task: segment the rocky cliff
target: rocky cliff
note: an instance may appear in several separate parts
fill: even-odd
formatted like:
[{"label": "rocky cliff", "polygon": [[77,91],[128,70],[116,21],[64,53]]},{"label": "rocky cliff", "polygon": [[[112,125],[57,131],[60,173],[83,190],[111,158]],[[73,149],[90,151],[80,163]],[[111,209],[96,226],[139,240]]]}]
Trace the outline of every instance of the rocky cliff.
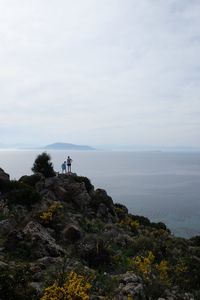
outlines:
[{"label": "rocky cliff", "polygon": [[59,175],[55,177],[45,178],[40,174],[24,176],[17,181],[10,181],[9,176],[0,168],[0,300],[23,299],[109,299],[124,300],[129,299],[139,300],[152,299],[167,300],[200,299],[200,237],[195,237],[189,240],[174,237],[163,223],[152,223],[147,218],[130,214],[125,206],[114,203],[103,189],[95,189],[88,178],[75,175]]}]

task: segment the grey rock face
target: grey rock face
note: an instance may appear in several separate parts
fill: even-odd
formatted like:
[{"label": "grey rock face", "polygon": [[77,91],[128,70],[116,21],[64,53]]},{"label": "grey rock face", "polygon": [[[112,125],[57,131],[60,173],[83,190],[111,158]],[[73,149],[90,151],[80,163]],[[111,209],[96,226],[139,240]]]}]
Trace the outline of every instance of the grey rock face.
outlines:
[{"label": "grey rock face", "polygon": [[33,246],[33,250],[38,258],[40,257],[47,256],[51,256],[55,257],[60,255],[64,253],[64,250],[58,245],[53,237],[51,237],[49,233],[46,228],[45,228],[40,224],[34,221],[30,221],[26,226],[23,231],[23,232],[28,240],[31,240],[31,242]]},{"label": "grey rock face", "polygon": [[5,235],[10,233],[8,232],[10,232],[15,228],[16,222],[14,220],[10,219],[6,219],[1,221],[0,222],[0,234]]},{"label": "grey rock face", "polygon": [[126,272],[125,274],[119,275],[120,282],[119,287],[118,289],[119,293],[118,299],[124,299],[124,296],[128,296],[129,295],[133,297],[135,299],[142,299],[140,300],[146,299],[145,297],[143,285],[140,278],[137,276],[132,272]]},{"label": "grey rock face", "polygon": [[62,233],[63,240],[65,240],[65,241],[74,243],[75,242],[81,238],[81,233],[80,229],[76,226],[72,224],[69,225],[65,228],[64,229]]}]

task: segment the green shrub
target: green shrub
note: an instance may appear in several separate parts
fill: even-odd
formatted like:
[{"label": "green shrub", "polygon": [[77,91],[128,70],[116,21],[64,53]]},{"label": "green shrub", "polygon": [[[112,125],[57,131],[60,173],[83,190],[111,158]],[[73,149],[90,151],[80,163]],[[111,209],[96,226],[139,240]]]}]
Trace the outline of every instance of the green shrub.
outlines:
[{"label": "green shrub", "polygon": [[133,242],[133,248],[135,251],[135,253],[140,253],[144,251],[145,250],[152,251],[154,248],[154,244],[151,238],[152,237],[140,236],[136,238],[135,238]]},{"label": "green shrub", "polygon": [[126,208],[127,207],[119,203],[115,203],[114,206],[115,211],[119,219],[121,220],[125,218],[126,218],[126,217],[128,214],[128,209]]},{"label": "green shrub", "polygon": [[88,246],[88,241],[84,241],[81,245],[81,248],[79,254],[81,258],[82,259],[87,263],[90,268],[92,268],[105,271],[110,269],[111,264],[112,260],[112,254],[110,249],[106,246],[105,242],[101,239],[96,238],[89,242],[90,243]]},{"label": "green shrub", "polygon": [[42,173],[45,177],[46,178],[55,176],[55,171],[54,171],[52,162],[50,161],[51,159],[50,155],[44,152],[43,153],[37,156],[33,165],[32,170],[35,173]]},{"label": "green shrub", "polygon": [[41,175],[39,174],[32,174],[34,175],[26,176],[26,175],[21,177],[19,180],[20,183],[23,183],[32,187],[35,187],[36,183],[41,180]]},{"label": "green shrub", "polygon": [[151,222],[150,225],[150,227],[158,229],[167,230],[169,233],[170,231],[167,227],[163,222],[159,222],[157,223]]},{"label": "green shrub", "polygon": [[[113,204],[112,198],[111,197],[107,195],[106,191],[105,191],[101,189],[97,189],[95,192],[94,196],[92,197],[92,201],[91,206],[96,210],[98,209],[100,204],[103,203],[107,208],[111,208]],[[112,209],[110,212],[113,213]]]},{"label": "green shrub", "polygon": [[10,192],[9,191],[7,195],[8,201],[8,206],[10,207],[13,205],[18,205],[16,204],[24,205],[28,207],[29,207],[34,204],[41,201],[41,196],[31,187],[27,185],[17,182],[12,188]]},{"label": "green shrub", "polygon": [[19,182],[15,180],[9,181],[4,181],[0,180],[0,191],[5,193],[13,190],[17,188],[18,188],[19,184]]},{"label": "green shrub", "polygon": [[199,236],[195,236],[190,239],[190,240],[192,244],[192,246],[200,247],[200,234]]},{"label": "green shrub", "polygon": [[36,293],[33,289],[29,287],[28,282],[30,281],[30,277],[31,275],[29,269],[31,269],[27,266],[16,266],[14,270],[7,270],[0,273],[0,299],[3,300],[19,300],[23,299],[26,300],[30,300],[37,299]]},{"label": "green shrub", "polygon": [[86,232],[91,233],[99,233],[103,231],[105,225],[99,220],[98,219],[94,219],[90,220],[86,218],[84,218],[80,223],[81,226]]},{"label": "green shrub", "polygon": [[145,217],[136,215],[133,215],[134,219],[138,221],[140,225],[149,226],[150,226],[151,223],[149,219]]},{"label": "green shrub", "polygon": [[90,181],[87,177],[81,176],[74,176],[74,180],[77,182],[81,183],[84,182],[87,192],[89,192],[94,189],[94,188]]}]

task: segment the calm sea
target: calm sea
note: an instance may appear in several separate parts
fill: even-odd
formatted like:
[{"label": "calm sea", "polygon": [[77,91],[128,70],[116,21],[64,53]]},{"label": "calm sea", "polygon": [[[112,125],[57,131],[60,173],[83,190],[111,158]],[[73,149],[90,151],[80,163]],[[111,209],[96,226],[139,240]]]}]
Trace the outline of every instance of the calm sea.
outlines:
[{"label": "calm sea", "polygon": [[[55,170],[60,171],[61,164],[69,154],[73,160],[72,171],[80,175],[89,177],[96,188],[99,187],[105,189],[115,202],[119,202],[126,205],[131,213],[145,216],[149,218],[153,221],[161,221],[167,224],[174,234],[185,237],[190,237],[194,235],[200,235],[200,153],[176,153],[154,152],[98,152],[94,151],[90,152],[70,151],[48,151],[51,155]],[[17,178],[25,174],[31,174],[31,168],[36,156],[42,152],[38,150],[30,151],[2,151],[0,153],[0,165],[5,171],[9,173],[12,179]]]}]

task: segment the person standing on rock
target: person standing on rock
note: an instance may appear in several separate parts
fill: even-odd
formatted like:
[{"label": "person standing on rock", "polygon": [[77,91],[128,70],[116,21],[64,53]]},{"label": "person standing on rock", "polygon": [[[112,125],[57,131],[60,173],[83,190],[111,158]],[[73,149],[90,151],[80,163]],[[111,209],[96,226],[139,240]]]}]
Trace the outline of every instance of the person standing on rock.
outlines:
[{"label": "person standing on rock", "polygon": [[66,168],[67,162],[65,160],[61,166],[62,170],[62,174],[65,173],[66,173]]},{"label": "person standing on rock", "polygon": [[71,173],[71,168],[72,158],[71,160],[70,156],[68,156],[67,161],[68,174],[69,173]]}]

